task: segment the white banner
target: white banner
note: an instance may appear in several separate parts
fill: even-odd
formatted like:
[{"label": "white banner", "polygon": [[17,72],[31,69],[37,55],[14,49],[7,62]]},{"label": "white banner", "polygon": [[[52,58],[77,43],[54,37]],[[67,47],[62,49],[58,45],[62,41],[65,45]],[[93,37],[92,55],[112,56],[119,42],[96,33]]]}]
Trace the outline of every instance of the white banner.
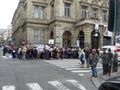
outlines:
[{"label": "white banner", "polygon": [[112,37],[112,32],[109,31],[107,27],[104,27],[103,32],[103,36],[105,36]]},{"label": "white banner", "polygon": [[54,39],[49,39],[48,44],[54,44]]}]

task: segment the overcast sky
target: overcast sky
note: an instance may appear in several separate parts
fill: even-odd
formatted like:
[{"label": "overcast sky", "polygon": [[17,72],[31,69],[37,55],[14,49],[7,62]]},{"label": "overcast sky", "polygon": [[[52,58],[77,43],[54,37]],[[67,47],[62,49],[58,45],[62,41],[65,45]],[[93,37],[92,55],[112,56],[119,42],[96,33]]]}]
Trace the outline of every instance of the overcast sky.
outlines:
[{"label": "overcast sky", "polygon": [[12,18],[13,16],[18,4],[19,0],[0,0],[0,29],[7,29],[10,24],[11,26]]}]

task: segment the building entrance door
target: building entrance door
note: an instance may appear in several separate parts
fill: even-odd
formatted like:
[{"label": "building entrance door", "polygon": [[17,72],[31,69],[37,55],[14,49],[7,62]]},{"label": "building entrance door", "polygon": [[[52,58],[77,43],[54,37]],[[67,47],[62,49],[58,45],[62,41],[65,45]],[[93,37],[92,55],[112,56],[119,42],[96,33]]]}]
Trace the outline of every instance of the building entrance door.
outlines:
[{"label": "building entrance door", "polygon": [[72,37],[71,39],[72,35],[70,31],[65,31],[63,34],[63,47],[67,48],[70,47],[71,47],[71,41]]}]

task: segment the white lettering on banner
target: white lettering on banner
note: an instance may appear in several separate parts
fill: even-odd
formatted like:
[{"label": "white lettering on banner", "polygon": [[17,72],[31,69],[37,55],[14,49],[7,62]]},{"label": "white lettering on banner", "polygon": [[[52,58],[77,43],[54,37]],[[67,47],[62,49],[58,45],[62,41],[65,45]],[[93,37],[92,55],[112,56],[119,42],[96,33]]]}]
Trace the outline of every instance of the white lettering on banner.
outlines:
[{"label": "white lettering on banner", "polygon": [[15,86],[11,85],[7,85],[9,86],[4,86],[3,85],[2,90],[15,90]]},{"label": "white lettering on banner", "polygon": [[86,90],[86,89],[83,85],[79,83],[75,80],[65,80],[68,82],[72,84],[76,87],[82,90]]},{"label": "white lettering on banner", "polygon": [[49,81],[48,83],[56,87],[57,89],[58,90],[71,90],[69,89],[57,81]]},{"label": "white lettering on banner", "polygon": [[30,83],[26,84],[30,89],[31,90],[43,90],[38,83]]}]

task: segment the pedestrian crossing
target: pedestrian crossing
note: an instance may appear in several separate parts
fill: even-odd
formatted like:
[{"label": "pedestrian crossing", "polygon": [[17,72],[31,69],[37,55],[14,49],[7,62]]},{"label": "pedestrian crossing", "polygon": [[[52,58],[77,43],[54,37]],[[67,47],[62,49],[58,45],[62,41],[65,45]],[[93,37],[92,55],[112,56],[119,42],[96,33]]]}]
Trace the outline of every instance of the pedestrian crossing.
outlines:
[{"label": "pedestrian crossing", "polygon": [[[87,67],[86,64],[84,68],[81,68],[80,64],[79,61],[80,63],[79,59],[65,59],[63,60],[45,60],[45,62],[46,62],[53,65],[57,66],[66,70],[76,74],[80,76],[84,76],[86,74],[91,72],[91,68],[85,68]],[[101,69],[102,67],[103,66],[99,63],[98,62],[97,69]]]},{"label": "pedestrian crossing", "polygon": [[4,59],[11,59],[12,57],[13,56],[9,54],[5,54],[7,55],[1,57]]},{"label": "pedestrian crossing", "polygon": [[31,90],[43,90],[43,88],[37,83],[29,83],[27,84],[26,84],[29,88]]},{"label": "pedestrian crossing", "polygon": [[[54,88],[50,90],[72,90],[73,87],[77,88],[77,90],[86,90],[85,86],[78,82],[78,81],[71,79],[69,80],[65,80],[64,83],[59,81],[49,81],[46,83],[50,85],[50,87]],[[24,85],[28,88],[24,90],[45,90],[44,86],[43,88],[42,85],[38,84],[40,83],[34,82],[36,83],[27,83]],[[16,86],[14,85],[4,85],[3,87],[2,85],[2,90],[17,90]],[[72,88],[67,86],[65,86],[65,83],[72,85]]]},{"label": "pedestrian crossing", "polygon": [[15,86],[13,85],[5,85],[7,86],[3,86],[2,89],[3,90],[15,90]]}]

